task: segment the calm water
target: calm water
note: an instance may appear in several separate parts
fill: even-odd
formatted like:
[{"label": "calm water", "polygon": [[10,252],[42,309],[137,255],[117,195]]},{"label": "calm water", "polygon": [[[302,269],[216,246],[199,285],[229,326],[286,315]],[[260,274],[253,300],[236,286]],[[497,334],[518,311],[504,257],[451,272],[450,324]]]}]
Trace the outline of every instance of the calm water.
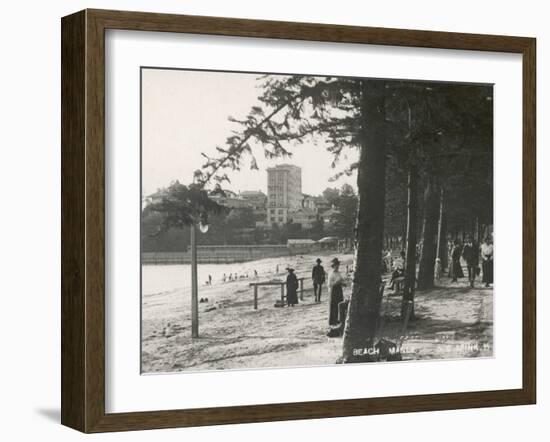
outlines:
[{"label": "calm water", "polygon": [[[222,283],[224,272],[228,277],[229,273],[241,275],[247,275],[251,281],[254,277],[254,269],[258,272],[259,276],[263,278],[268,277],[284,277],[286,265],[294,264],[292,258],[284,257],[279,258],[270,258],[261,260],[242,263],[222,264],[198,264],[198,278],[199,286],[204,286],[208,279],[208,275],[212,275],[212,284],[217,285]],[[143,295],[147,295],[179,289],[187,289],[191,287],[191,267],[188,263],[183,265],[146,265],[142,266],[142,285]],[[279,265],[279,275],[275,274],[276,266]]]}]

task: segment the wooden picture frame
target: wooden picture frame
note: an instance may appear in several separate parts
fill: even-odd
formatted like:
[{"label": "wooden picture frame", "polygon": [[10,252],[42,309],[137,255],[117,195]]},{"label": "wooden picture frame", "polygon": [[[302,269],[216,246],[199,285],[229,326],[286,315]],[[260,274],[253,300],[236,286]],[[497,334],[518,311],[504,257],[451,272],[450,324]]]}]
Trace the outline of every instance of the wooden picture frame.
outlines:
[{"label": "wooden picture frame", "polygon": [[[536,311],[535,302],[536,280],[536,73],[535,69],[536,43],[534,38],[315,24],[99,10],[85,10],[62,18],[62,340],[62,424],[86,432],[98,432],[316,418],[529,404],[536,401]],[[105,410],[105,93],[105,33],[107,29],[150,31],[297,40],[499,52],[521,54],[523,59],[523,322],[523,383],[519,389],[290,403],[108,414]]]}]

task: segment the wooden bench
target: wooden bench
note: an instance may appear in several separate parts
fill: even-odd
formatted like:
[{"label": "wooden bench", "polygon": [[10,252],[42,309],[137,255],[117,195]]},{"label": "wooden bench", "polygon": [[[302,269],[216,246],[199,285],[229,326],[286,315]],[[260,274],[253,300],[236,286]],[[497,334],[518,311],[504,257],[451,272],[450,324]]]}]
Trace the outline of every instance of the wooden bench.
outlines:
[{"label": "wooden bench", "polygon": [[[254,310],[258,309],[258,287],[263,286],[280,286],[280,301],[284,306],[286,296],[285,295],[285,291],[286,281],[265,281],[263,282],[257,282],[249,283],[249,287],[250,286],[254,288]],[[303,282],[304,278],[297,278],[300,284],[300,289],[299,296],[301,301],[303,301]]]}]

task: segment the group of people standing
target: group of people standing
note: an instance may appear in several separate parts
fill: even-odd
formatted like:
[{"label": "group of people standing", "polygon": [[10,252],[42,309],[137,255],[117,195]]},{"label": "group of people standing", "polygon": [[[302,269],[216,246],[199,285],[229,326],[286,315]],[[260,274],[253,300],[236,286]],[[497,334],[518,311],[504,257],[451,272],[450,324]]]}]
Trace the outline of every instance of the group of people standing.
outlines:
[{"label": "group of people standing", "polygon": [[[482,282],[488,288],[493,282],[493,239],[489,236],[484,239],[480,247],[473,241],[471,237],[466,238],[463,246],[458,239],[455,239],[451,248],[450,256],[449,277],[452,277],[451,282],[456,282],[464,276],[460,259],[463,258],[466,263],[470,287],[474,287],[475,278],[482,272]],[[481,270],[479,266],[480,257],[481,259]]]},{"label": "group of people standing", "polygon": [[[329,325],[337,325],[341,322],[343,318],[339,318],[339,305],[344,301],[343,288],[346,284],[346,278],[339,272],[340,262],[338,258],[331,259],[331,271],[328,275],[329,305],[329,317],[328,319]],[[323,286],[327,281],[327,274],[322,264],[322,260],[317,258],[316,263],[313,267],[311,275],[314,292],[314,303],[320,303],[321,299]],[[298,280],[294,272],[294,268],[287,268],[288,273],[286,281],[286,287],[287,295],[286,300],[288,306],[293,306],[298,303],[297,288],[298,290]]]},{"label": "group of people standing", "polygon": [[[340,266],[340,260],[336,257],[331,260],[331,266],[332,270],[328,276],[329,302],[329,317],[328,319],[329,325],[336,325],[340,322],[341,318],[339,318],[339,304],[344,301],[343,288],[346,284],[346,280],[339,270]],[[315,302],[317,303],[321,302],[322,287],[326,281],[326,273],[323,266],[321,264],[321,259],[317,257],[316,264],[312,270],[312,276]]]},{"label": "group of people standing", "polygon": [[[474,287],[475,278],[482,272],[482,281],[488,288],[493,282],[493,239],[489,236],[484,239],[480,247],[468,236],[463,246],[458,239],[454,241],[450,252],[449,276],[452,278],[452,282],[457,282],[458,278],[464,277],[461,262],[462,257],[466,263],[470,286]],[[340,260],[334,257],[331,261],[331,271],[328,276],[329,308],[328,322],[330,327],[343,325],[347,308],[347,303],[344,299],[343,289],[346,285],[346,279],[340,272]],[[311,277],[313,283],[314,303],[321,303],[323,285],[327,282],[327,274],[322,264],[322,260],[318,257],[313,267]],[[288,274],[286,281],[287,305],[293,307],[298,303],[298,296],[297,291],[299,286],[298,279],[293,268],[287,267]],[[405,257],[403,251],[393,262],[392,282],[398,277],[404,275],[404,265]],[[478,265],[481,259],[481,269]]]}]

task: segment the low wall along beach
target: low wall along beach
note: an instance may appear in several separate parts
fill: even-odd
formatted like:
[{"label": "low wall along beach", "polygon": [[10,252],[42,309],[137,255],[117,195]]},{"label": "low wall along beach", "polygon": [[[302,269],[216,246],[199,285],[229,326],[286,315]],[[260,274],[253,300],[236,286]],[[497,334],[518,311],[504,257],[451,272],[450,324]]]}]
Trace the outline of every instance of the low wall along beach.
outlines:
[{"label": "low wall along beach", "polygon": [[[197,246],[197,255],[198,263],[203,264],[208,264],[231,263],[252,261],[264,258],[285,256],[292,255],[291,250],[285,245],[223,246]],[[167,264],[189,264],[191,261],[191,254],[189,250],[185,252],[142,252],[142,265]]]}]

